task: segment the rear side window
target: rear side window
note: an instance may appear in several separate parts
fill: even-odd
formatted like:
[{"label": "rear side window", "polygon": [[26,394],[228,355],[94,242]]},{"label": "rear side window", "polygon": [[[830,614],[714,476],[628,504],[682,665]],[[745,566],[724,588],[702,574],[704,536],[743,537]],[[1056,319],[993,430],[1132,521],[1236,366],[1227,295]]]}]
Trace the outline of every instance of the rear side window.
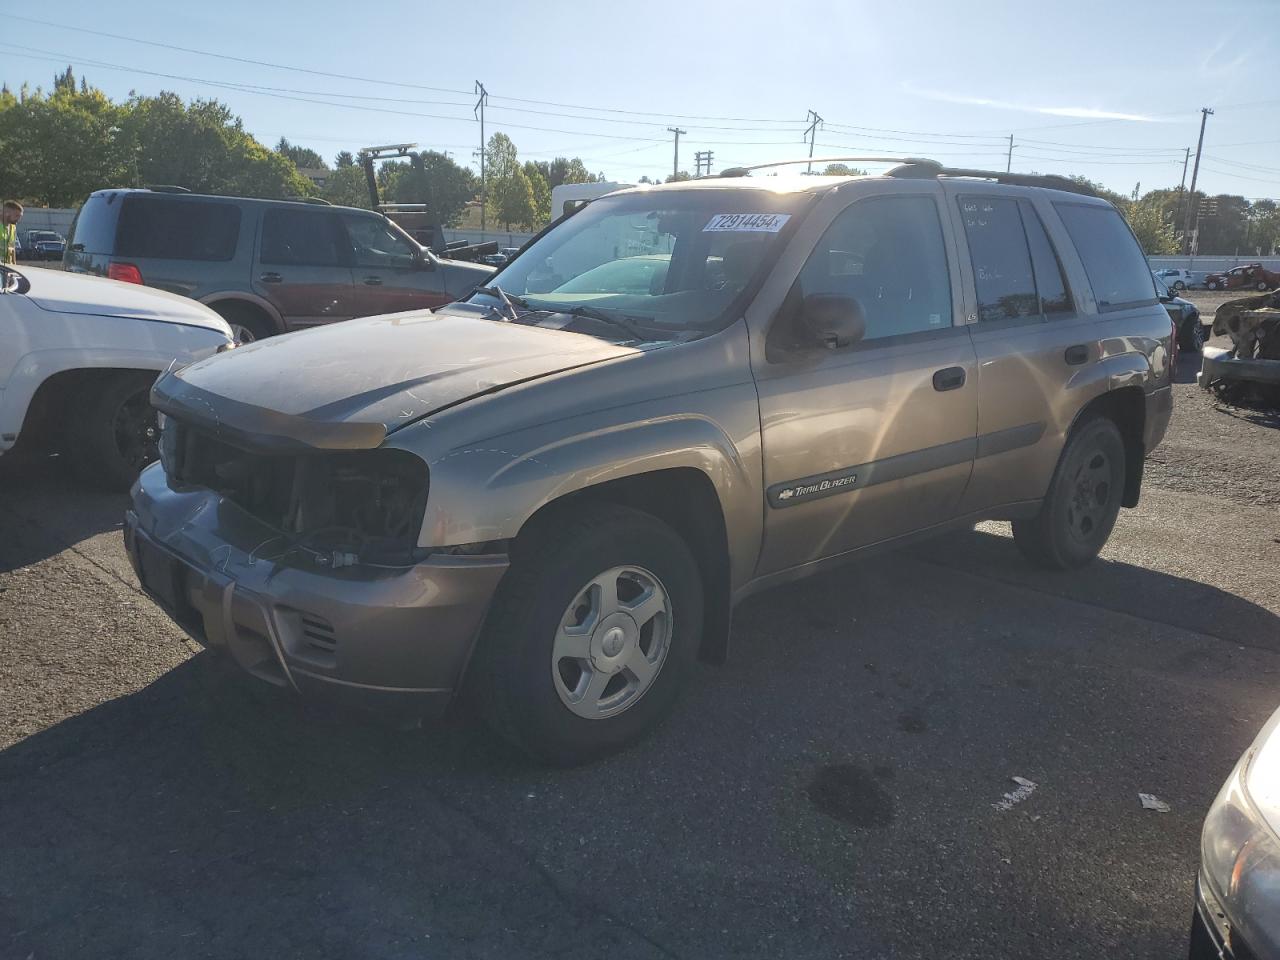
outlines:
[{"label": "rear side window", "polygon": [[978,319],[985,322],[1040,316],[1040,310],[1029,248],[1016,199],[988,196],[962,196],[958,200],[973,267],[978,303]]},{"label": "rear side window", "polygon": [[270,209],[264,214],[261,247],[261,262],[265,264],[287,265],[344,266],[344,257],[339,246],[337,223],[330,214],[306,210]]},{"label": "rear side window", "polygon": [[237,204],[132,195],[124,198],[116,238],[115,253],[120,257],[207,261],[227,261],[234,257],[239,233],[241,212]]},{"label": "rear side window", "polygon": [[72,249],[86,253],[108,255],[113,252],[117,217],[122,205],[123,195],[113,194],[91,196],[82,206],[73,224],[68,241]]},{"label": "rear side window", "polygon": [[1136,240],[1119,213],[1112,207],[1061,202],[1054,204],[1081,259],[1099,309],[1103,311],[1154,302],[1154,288],[1144,255]]}]

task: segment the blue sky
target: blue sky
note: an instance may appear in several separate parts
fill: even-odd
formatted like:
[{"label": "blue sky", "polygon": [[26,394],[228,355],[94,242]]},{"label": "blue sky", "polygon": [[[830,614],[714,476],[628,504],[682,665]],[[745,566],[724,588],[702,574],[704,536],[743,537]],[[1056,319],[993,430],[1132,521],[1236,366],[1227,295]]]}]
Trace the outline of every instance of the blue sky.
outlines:
[{"label": "blue sky", "polygon": [[[1274,79],[1280,56],[1275,0],[1205,4],[1176,2],[847,2],[790,11],[776,3],[592,3],[546,0],[538,4],[324,0],[290,4],[231,0],[215,5],[134,0],[37,5],[0,0],[0,79],[10,86],[44,83],[66,62],[114,97],[171,89],[186,98],[215,97],[229,104],[258,138],[273,145],[282,134],[327,156],[373,144],[412,140],[471,164],[480,137],[470,94],[477,79],[490,91],[487,131],[504,130],[526,160],[573,154],[617,181],[664,176],[672,168],[671,126],[681,126],[681,168],[692,169],[694,150],[713,150],[715,167],[802,156],[806,111],[823,116],[816,154],[924,155],[952,164],[1004,168],[1009,133],[1014,135],[1013,170],[1083,174],[1121,192],[1179,184],[1184,147],[1196,145],[1200,106],[1212,106],[1198,185],[1209,191],[1280,198],[1280,92]],[[20,17],[314,71],[278,69],[32,23]]]}]

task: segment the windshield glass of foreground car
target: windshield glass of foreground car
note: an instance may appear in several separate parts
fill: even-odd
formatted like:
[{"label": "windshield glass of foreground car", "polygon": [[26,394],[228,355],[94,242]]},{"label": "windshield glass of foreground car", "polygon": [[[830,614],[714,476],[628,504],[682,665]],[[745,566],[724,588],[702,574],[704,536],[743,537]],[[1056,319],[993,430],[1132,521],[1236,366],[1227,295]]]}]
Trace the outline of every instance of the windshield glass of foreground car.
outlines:
[{"label": "windshield glass of foreground car", "polygon": [[[720,328],[730,317],[730,308],[773,263],[781,243],[808,204],[808,196],[759,190],[694,189],[678,191],[643,191],[599,199],[543,235],[490,281],[508,295],[520,298],[530,310],[564,313],[578,308],[611,316],[643,331],[658,328],[657,336],[707,333]],[[476,292],[471,301],[503,307],[492,295]]]}]

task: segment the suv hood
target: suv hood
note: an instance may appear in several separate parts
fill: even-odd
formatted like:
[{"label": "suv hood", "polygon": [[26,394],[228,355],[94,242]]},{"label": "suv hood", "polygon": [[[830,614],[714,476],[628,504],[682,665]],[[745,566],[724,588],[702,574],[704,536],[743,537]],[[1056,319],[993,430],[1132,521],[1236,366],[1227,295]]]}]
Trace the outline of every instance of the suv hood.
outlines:
[{"label": "suv hood", "polygon": [[32,289],[25,295],[39,307],[50,312],[127,318],[179,324],[219,332],[231,340],[231,332],[225,321],[209,308],[191,299],[149,287],[54,269],[23,268],[22,273],[30,282]]},{"label": "suv hood", "polygon": [[222,439],[256,450],[361,449],[377,447],[389,433],[442,409],[488,392],[571,369],[641,352],[584,334],[484,319],[462,307],[435,312],[418,311],[359,319],[256,342],[163,375],[153,388],[152,399],[156,408],[180,420],[212,428]]}]

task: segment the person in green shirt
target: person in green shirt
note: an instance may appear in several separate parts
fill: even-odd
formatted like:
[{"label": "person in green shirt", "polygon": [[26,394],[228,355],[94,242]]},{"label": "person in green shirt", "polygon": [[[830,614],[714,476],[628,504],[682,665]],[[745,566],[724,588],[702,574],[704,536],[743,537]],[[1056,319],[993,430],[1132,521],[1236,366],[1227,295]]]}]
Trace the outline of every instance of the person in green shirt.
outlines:
[{"label": "person in green shirt", "polygon": [[23,214],[23,207],[17,200],[5,200],[0,208],[0,263],[12,265],[16,264],[17,224],[21,219]]}]

